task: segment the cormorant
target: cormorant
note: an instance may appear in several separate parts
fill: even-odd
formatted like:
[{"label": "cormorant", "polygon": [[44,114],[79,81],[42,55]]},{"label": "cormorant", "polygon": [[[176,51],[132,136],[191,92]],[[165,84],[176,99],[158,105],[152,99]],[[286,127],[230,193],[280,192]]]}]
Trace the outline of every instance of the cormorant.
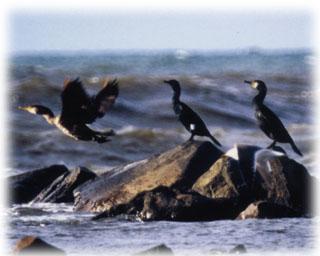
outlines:
[{"label": "cormorant", "polygon": [[258,124],[261,129],[267,136],[274,141],[267,147],[269,148],[273,148],[277,142],[284,143],[289,143],[294,151],[301,156],[304,156],[297,147],[286,129],[279,118],[266,106],[263,103],[267,93],[267,88],[264,82],[260,80],[256,80],[250,81],[245,80],[244,82],[250,84],[252,88],[257,89],[259,93],[253,98],[252,104],[255,110],[255,115]]},{"label": "cormorant", "polygon": [[81,82],[78,78],[74,80],[65,80],[63,90],[61,94],[62,104],[61,116],[55,116],[49,108],[39,105],[35,105],[20,107],[18,108],[34,114],[40,115],[45,118],[48,123],[55,126],[65,134],[77,140],[91,141],[95,141],[99,143],[109,142],[108,137],[114,135],[113,130],[105,132],[101,132],[93,130],[86,125],[94,122],[98,118],[102,118],[106,112],[114,103],[119,93],[118,84],[117,80],[115,79],[111,81],[105,82],[103,87],[95,96],[89,96],[83,87]]},{"label": "cormorant", "polygon": [[163,82],[169,84],[172,88],[174,92],[174,94],[172,99],[173,107],[175,113],[178,117],[180,121],[184,126],[191,134],[191,136],[188,140],[193,140],[194,135],[200,136],[204,136],[208,137],[216,144],[220,146],[222,146],[221,145],[218,140],[213,137],[207,128],[205,124],[198,114],[194,112],[191,108],[184,103],[180,101],[180,97],[181,91],[179,82],[175,80],[166,80]]}]

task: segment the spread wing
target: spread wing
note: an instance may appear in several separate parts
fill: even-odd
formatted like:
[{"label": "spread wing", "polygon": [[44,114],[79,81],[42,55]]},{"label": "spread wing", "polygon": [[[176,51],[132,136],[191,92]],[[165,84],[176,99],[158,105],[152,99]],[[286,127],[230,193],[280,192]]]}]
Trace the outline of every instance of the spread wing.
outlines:
[{"label": "spread wing", "polygon": [[92,103],[90,96],[86,92],[79,78],[78,78],[74,80],[65,80],[63,90],[61,94],[62,103],[61,120],[68,120],[68,122],[77,123],[84,123],[87,117],[88,113],[88,109]]},{"label": "spread wing", "polygon": [[102,118],[105,114],[111,107],[114,103],[119,94],[118,82],[117,79],[113,79],[115,80],[109,81],[105,84],[103,89],[97,94],[94,100],[95,110],[96,113],[94,113],[96,117],[94,118]]},{"label": "spread wing", "polygon": [[106,83],[103,88],[96,96],[92,97],[89,96],[84,89],[79,79],[76,79],[72,81],[66,81],[63,91],[61,95],[62,99],[62,106],[61,121],[79,124],[89,124],[94,122],[98,118],[102,118],[108,110],[114,103],[119,93],[118,84],[117,80],[115,79]]}]

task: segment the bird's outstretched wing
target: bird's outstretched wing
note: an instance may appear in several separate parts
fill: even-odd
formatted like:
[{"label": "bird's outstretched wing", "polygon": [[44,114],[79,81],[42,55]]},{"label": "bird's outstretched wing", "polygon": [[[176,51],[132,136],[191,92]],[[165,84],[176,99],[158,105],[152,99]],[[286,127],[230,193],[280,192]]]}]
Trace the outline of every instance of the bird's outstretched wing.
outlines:
[{"label": "bird's outstretched wing", "polygon": [[95,105],[95,107],[96,113],[93,114],[95,114],[97,118],[102,118],[108,110],[114,103],[119,94],[118,82],[117,79],[115,79],[110,81],[106,82],[102,90],[95,96],[93,104]]},{"label": "bird's outstretched wing", "polygon": [[92,101],[90,97],[86,92],[79,78],[73,80],[64,80],[64,86],[63,90],[61,94],[62,104],[61,119],[68,120],[74,123],[83,123],[85,120],[87,115],[88,109],[92,103],[90,102]]},{"label": "bird's outstretched wing", "polygon": [[72,123],[81,124],[89,124],[94,122],[96,118],[102,118],[110,107],[113,105],[119,93],[118,84],[116,79],[105,83],[104,87],[100,91],[98,94],[92,97],[89,96],[84,89],[79,79],[76,79],[72,81],[66,81],[63,91],[61,95],[62,99],[62,106],[61,121],[63,122],[67,121]]}]

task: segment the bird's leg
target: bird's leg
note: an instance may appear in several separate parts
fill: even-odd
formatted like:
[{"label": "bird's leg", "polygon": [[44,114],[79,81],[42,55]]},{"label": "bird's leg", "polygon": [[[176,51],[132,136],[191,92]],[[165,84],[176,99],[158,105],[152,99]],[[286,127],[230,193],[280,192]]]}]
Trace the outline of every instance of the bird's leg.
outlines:
[{"label": "bird's leg", "polygon": [[113,129],[110,128],[110,129],[103,131],[96,131],[96,135],[97,134],[104,136],[112,136],[116,135],[116,134]]},{"label": "bird's leg", "polygon": [[193,141],[193,137],[196,136],[192,133],[188,141]]},{"label": "bird's leg", "polygon": [[276,141],[273,141],[267,148],[269,149],[274,147],[276,143]]}]

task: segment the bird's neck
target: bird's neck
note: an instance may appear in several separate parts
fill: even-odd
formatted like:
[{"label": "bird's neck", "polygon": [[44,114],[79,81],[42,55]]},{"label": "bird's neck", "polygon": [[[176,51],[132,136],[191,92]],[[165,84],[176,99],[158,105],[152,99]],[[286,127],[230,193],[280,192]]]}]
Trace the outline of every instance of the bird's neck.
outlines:
[{"label": "bird's neck", "polygon": [[56,117],[54,116],[52,116],[48,114],[45,114],[41,116],[51,125],[54,125],[56,120]]},{"label": "bird's neck", "polygon": [[180,101],[180,91],[174,91],[174,93],[172,99],[173,104],[178,104]]},{"label": "bird's neck", "polygon": [[259,91],[259,92],[254,98],[252,103],[254,104],[252,105],[256,105],[258,106],[262,105],[264,100],[266,96],[266,91]]},{"label": "bird's neck", "polygon": [[173,98],[172,96],[172,102],[174,111],[176,114],[180,114],[181,110],[180,101],[180,93],[176,93],[175,91]]}]

